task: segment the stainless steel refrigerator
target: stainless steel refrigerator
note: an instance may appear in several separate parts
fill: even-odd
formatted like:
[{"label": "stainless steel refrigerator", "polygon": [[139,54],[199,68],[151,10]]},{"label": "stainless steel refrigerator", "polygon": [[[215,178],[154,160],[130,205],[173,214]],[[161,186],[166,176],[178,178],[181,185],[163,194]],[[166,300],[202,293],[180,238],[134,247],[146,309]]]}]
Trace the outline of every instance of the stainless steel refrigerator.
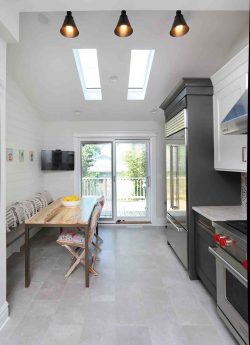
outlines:
[{"label": "stainless steel refrigerator", "polygon": [[185,267],[188,268],[188,244],[187,199],[187,142],[188,130],[186,124],[186,111],[185,109],[166,123],[166,183],[167,199],[166,197],[167,205],[167,240]]}]

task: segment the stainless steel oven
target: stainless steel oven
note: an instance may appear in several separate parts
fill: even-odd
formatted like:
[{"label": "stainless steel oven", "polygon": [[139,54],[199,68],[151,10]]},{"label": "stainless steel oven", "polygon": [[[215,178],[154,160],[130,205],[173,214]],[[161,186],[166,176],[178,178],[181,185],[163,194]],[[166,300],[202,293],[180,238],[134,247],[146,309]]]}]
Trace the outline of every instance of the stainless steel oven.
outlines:
[{"label": "stainless steel oven", "polygon": [[227,224],[222,224],[218,222],[213,224],[216,232],[214,238],[216,243],[216,247],[209,247],[210,254],[213,254],[216,259],[216,274],[217,296],[217,308],[219,314],[240,344],[242,345],[249,344],[248,329],[248,283],[246,266],[247,262],[246,257],[246,236],[232,228]]}]

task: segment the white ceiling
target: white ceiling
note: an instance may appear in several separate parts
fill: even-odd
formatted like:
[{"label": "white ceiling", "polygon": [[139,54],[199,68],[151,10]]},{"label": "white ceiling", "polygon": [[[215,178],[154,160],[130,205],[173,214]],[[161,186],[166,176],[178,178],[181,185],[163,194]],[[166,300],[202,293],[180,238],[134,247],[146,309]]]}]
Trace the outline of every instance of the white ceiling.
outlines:
[{"label": "white ceiling", "polygon": [[[66,39],[58,33],[66,13],[22,13],[20,20],[20,43],[9,45],[7,58],[8,64],[8,69],[29,98],[45,119],[54,120],[160,120],[163,113],[159,110],[157,114],[152,114],[151,109],[157,108],[182,77],[209,77],[226,62],[232,50],[248,33],[248,12],[206,12],[184,11],[185,18],[190,27],[190,31],[186,36],[179,38],[170,37],[169,32],[175,12],[171,11],[129,11],[128,15],[135,32],[130,38],[119,38],[112,33],[118,19],[119,11],[73,12],[80,34],[77,39]],[[97,48],[102,89],[103,101],[85,101],[83,95],[72,51],[73,48]],[[141,101],[126,101],[129,73],[130,49],[156,49],[155,55],[145,100]],[[20,5],[32,5],[34,1],[11,0]],[[120,79],[115,83],[110,82],[109,77],[115,75]],[[74,110],[81,110],[80,114],[76,115]],[[49,1],[56,7],[57,1]],[[117,7],[118,2],[113,1],[113,6]],[[93,1],[84,1],[90,5]],[[39,2],[41,10],[43,2]]]},{"label": "white ceiling", "polygon": [[[76,11],[103,11],[127,9],[128,10],[174,10],[178,9],[187,10],[228,10],[249,10],[249,4],[248,0],[173,0],[133,0],[70,0],[70,9]],[[6,2],[17,8],[18,11],[25,12],[37,12],[44,11],[48,12],[57,11],[64,11],[69,10],[69,0],[45,0],[41,1],[35,0],[3,0]]]}]

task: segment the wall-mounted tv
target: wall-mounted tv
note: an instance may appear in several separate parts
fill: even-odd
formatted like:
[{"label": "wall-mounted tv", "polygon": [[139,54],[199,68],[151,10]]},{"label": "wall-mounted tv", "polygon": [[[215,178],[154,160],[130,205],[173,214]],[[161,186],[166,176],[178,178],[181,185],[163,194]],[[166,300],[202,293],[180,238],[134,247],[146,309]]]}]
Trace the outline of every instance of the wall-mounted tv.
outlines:
[{"label": "wall-mounted tv", "polygon": [[41,169],[44,170],[74,170],[74,151],[70,151],[52,150],[42,150],[41,153]]}]

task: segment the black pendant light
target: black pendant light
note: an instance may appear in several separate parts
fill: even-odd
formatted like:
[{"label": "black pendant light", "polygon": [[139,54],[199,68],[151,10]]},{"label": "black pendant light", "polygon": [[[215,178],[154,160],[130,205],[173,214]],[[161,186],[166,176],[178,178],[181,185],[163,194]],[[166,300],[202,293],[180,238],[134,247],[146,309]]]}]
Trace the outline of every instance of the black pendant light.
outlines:
[{"label": "black pendant light", "polygon": [[122,10],[121,13],[119,20],[115,29],[114,32],[117,36],[122,37],[126,37],[130,36],[133,32],[133,28],[131,26],[127,15],[125,10]]},{"label": "black pendant light", "polygon": [[60,33],[64,36],[68,38],[73,38],[78,36],[79,35],[79,31],[76,25],[72,16],[72,12],[71,11],[67,11],[67,14],[64,21],[62,26],[60,30]]},{"label": "black pendant light", "polygon": [[180,10],[178,10],[177,9],[175,18],[170,32],[170,35],[174,37],[179,37],[184,35],[189,31],[189,27],[186,22]]}]

